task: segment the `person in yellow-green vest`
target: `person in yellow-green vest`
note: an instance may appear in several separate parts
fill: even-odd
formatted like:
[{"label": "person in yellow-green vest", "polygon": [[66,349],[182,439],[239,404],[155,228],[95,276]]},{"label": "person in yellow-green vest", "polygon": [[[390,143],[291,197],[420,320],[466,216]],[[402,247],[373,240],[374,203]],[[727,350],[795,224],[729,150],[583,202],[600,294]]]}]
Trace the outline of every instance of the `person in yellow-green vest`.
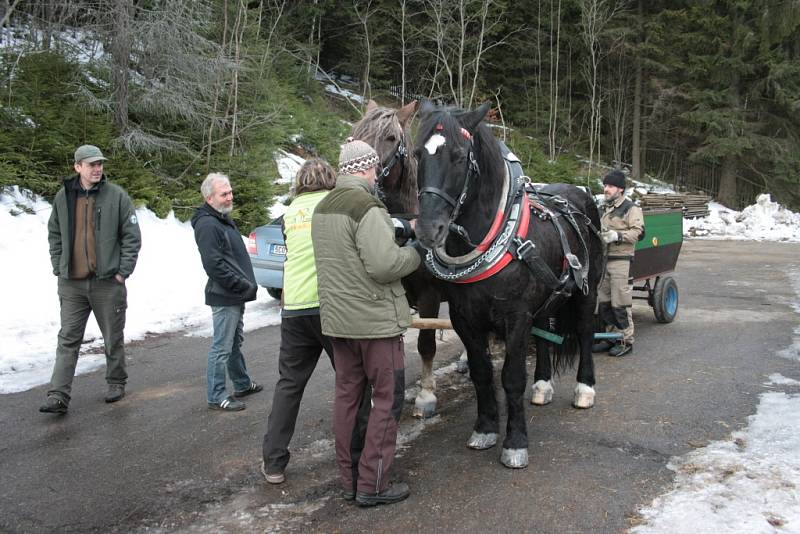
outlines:
[{"label": "person in yellow-green vest", "polygon": [[282,303],[281,339],[279,353],[279,379],[275,387],[272,405],[263,442],[262,472],[268,483],[277,484],[285,481],[284,472],[290,458],[288,446],[293,435],[301,401],[306,385],[312,374],[324,348],[333,366],[333,352],[330,339],[322,334],[320,319],[314,251],[311,236],[311,220],[315,207],[336,184],[336,172],[324,159],[314,158],[308,160],[297,173],[294,185],[294,198],[283,218],[283,230],[287,252],[284,268]]}]

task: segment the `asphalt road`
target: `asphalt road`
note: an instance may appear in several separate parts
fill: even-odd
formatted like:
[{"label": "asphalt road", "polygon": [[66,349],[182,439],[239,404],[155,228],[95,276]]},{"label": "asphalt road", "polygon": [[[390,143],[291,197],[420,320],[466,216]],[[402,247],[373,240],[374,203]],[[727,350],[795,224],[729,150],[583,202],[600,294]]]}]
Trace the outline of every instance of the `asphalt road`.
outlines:
[{"label": "asphalt road", "polygon": [[[265,391],[250,398],[246,411],[233,414],[208,411],[205,404],[206,337],[162,336],[129,345],[129,396],[115,405],[102,402],[105,386],[102,371],[77,377],[69,415],[62,417],[38,414],[46,387],[0,397],[0,531],[18,532],[71,531],[313,532],[621,532],[638,522],[637,509],[668,489],[674,474],[665,466],[670,458],[724,437],[746,424],[771,372],[800,380],[798,363],[775,355],[790,344],[799,319],[790,304],[799,300],[787,277],[787,268],[800,269],[800,244],[692,241],[685,243],[676,274],[681,304],[674,324],[657,324],[648,306],[638,302],[634,312],[637,330],[635,352],[626,358],[597,357],[597,405],[582,412],[570,407],[575,375],[571,372],[556,381],[554,403],[543,408],[528,405],[530,464],[526,470],[508,470],[499,463],[499,448],[478,452],[465,448],[475,414],[474,393],[468,378],[445,368],[439,375],[440,399],[439,416],[423,422],[411,418],[409,402],[401,424],[401,443],[394,476],[410,483],[412,496],[400,504],[363,510],[339,498],[331,441],[332,371],[323,358],[307,391],[299,419],[285,485],[269,486],[259,475],[260,448],[277,368],[278,327],[264,328],[246,335],[245,354],[253,377],[266,385]],[[449,335],[440,346],[439,364],[447,366],[460,353],[460,344]],[[407,343],[407,384],[413,384],[420,374],[412,334]]]}]

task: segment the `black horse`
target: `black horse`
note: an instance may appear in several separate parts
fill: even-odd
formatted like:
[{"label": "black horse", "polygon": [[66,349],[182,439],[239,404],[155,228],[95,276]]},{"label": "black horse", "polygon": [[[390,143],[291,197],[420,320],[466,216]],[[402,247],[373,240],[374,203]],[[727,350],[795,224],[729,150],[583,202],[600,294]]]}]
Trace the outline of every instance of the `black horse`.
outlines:
[{"label": "black horse", "polygon": [[[554,345],[553,361],[557,369],[572,364],[579,352],[580,360],[574,406],[589,407],[594,403],[594,371],[591,351],[597,288],[603,268],[602,242],[597,234],[599,214],[591,195],[576,187],[557,183],[537,190],[525,186],[525,176],[514,178],[512,160],[482,121],[489,109],[488,103],[473,111],[452,110],[425,103],[421,111],[420,141],[414,153],[418,159],[419,217],[415,233],[428,250],[426,266],[443,280],[453,326],[467,349],[470,375],[476,390],[478,414],[468,446],[477,450],[495,446],[499,431],[499,413],[493,385],[493,368],[487,349],[487,336],[491,333],[506,342],[506,354],[501,376],[507,403],[507,428],[500,461],[508,467],[526,467],[528,462],[528,442],[523,400],[526,386],[526,354],[533,324],[542,329],[553,328],[564,342]],[[551,367],[547,343],[537,338],[536,382],[549,382]]]},{"label": "black horse", "polygon": [[[353,126],[351,134],[354,138],[362,140],[374,147],[381,161],[376,182],[376,192],[393,217],[408,219],[416,218],[418,211],[417,162],[413,154],[407,127],[416,111],[417,101],[412,102],[398,109],[386,108],[370,100],[363,118]],[[438,318],[442,296],[442,283],[433,277],[422,265],[419,269],[402,280],[410,305],[416,308],[421,318]],[[421,390],[416,397],[414,415],[420,417],[430,417],[435,414],[437,401],[435,377],[433,373],[433,361],[436,353],[435,330],[420,330],[417,347],[422,360]]]}]

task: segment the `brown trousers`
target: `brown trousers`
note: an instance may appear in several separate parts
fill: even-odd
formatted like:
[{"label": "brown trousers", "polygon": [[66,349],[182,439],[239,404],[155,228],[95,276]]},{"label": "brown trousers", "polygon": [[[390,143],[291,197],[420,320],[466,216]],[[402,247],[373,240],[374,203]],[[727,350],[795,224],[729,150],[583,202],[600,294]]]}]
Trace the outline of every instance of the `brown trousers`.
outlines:
[{"label": "brown trousers", "polygon": [[[404,350],[402,336],[391,338],[369,339],[332,338],[336,374],[336,380],[333,424],[336,444],[336,457],[343,486],[347,490],[355,489],[360,492],[375,494],[385,490],[389,483],[387,474],[394,460],[398,423],[404,400],[405,379],[404,374]],[[363,448],[359,438],[360,433],[358,413],[367,383],[372,393],[372,407],[369,414]]]},{"label": "brown trousers", "polygon": [[633,287],[629,280],[629,275],[631,262],[627,260],[620,260],[610,259],[607,263],[606,272],[598,287],[598,304],[601,310],[601,317],[603,317],[602,307],[610,305],[611,311],[618,319],[622,315],[627,316],[627,321],[622,321],[626,328],[620,328],[617,324],[604,318],[607,324],[607,331],[623,333],[623,341],[627,344],[634,344],[634,325],[632,315]]}]

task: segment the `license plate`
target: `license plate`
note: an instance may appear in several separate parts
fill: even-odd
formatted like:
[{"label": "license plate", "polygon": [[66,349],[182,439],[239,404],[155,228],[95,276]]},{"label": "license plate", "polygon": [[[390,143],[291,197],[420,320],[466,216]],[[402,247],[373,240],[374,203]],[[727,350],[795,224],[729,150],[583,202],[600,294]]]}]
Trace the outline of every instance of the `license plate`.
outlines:
[{"label": "license plate", "polygon": [[270,247],[270,255],[285,256],[286,254],[286,249],[285,245],[275,244],[271,244]]}]

